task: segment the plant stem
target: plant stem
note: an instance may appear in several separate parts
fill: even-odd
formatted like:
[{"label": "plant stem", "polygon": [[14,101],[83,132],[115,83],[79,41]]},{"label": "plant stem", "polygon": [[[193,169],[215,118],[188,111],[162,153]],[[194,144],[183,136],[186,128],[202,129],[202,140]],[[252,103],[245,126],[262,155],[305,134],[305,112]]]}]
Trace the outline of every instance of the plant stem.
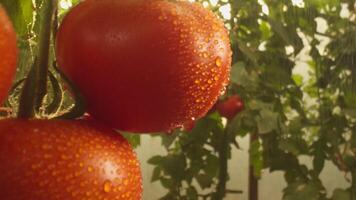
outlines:
[{"label": "plant stem", "polygon": [[226,185],[228,173],[228,152],[229,140],[227,131],[225,130],[221,138],[220,146],[219,151],[219,161],[220,165],[219,174],[219,181],[216,189],[216,193],[214,198],[212,199],[217,200],[223,200],[226,194]]},{"label": "plant stem", "polygon": [[353,169],[352,173],[351,171],[352,175],[352,180],[351,191],[350,189],[351,193],[351,200],[356,200],[356,169]]},{"label": "plant stem", "polygon": [[[251,163],[251,156],[250,159],[249,164],[250,162],[249,171],[249,195],[248,199],[251,200],[258,200],[258,179],[256,177],[254,173],[254,168],[252,164]],[[255,141],[258,139],[256,134],[251,134],[250,139],[250,145]]]},{"label": "plant stem", "polygon": [[18,117],[21,118],[31,118],[35,116],[35,111],[38,111],[42,103],[43,99],[47,92],[47,84],[49,56],[50,44],[53,16],[57,2],[57,0],[47,0],[43,2],[43,15],[41,22],[41,26],[39,36],[39,49],[37,58],[34,63],[28,75],[22,92],[20,101]]}]

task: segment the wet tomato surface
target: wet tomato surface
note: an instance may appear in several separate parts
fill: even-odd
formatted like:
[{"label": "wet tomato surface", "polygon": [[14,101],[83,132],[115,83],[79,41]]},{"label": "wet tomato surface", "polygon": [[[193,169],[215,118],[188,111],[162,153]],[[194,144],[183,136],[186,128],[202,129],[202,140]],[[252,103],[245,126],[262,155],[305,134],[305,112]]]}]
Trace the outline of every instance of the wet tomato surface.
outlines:
[{"label": "wet tomato surface", "polygon": [[103,0],[99,1],[84,1],[72,9],[64,19],[58,32],[56,52],[59,66],[64,72],[79,88],[86,99],[90,113],[94,118],[120,130],[139,132],[166,131],[198,118],[204,116],[222,92],[228,82],[231,60],[231,51],[228,33],[223,24],[212,12],[204,9],[201,5],[184,1],[152,0]]},{"label": "wet tomato surface", "polygon": [[0,4],[0,105],[4,101],[12,84],[15,75],[18,52],[16,40],[16,34],[14,30],[13,26],[3,7]]},{"label": "wet tomato surface", "polygon": [[130,145],[120,134],[92,122],[80,121],[67,121],[25,120],[0,120],[0,127],[0,198],[5,200],[140,200],[142,193],[142,185],[139,163]]}]

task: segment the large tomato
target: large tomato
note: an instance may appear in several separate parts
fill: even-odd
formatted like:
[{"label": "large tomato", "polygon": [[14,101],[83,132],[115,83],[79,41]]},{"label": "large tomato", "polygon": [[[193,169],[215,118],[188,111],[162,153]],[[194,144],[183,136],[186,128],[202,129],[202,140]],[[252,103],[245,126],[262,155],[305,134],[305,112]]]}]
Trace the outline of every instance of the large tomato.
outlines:
[{"label": "large tomato", "polygon": [[179,126],[195,118],[202,117],[214,103],[228,82],[231,60],[231,52],[228,33],[223,24],[212,12],[205,9],[200,4],[183,1],[155,0],[93,0],[84,1],[72,9],[64,19],[59,29],[56,49],[59,66],[72,81],[79,87],[87,101],[90,113],[98,120],[102,121],[118,129],[135,132],[165,131]]},{"label": "large tomato", "polygon": [[141,176],[138,161],[128,142],[117,133],[109,129],[84,121],[54,121],[36,120],[30,121],[22,120],[1,120],[0,125],[0,198],[6,200],[120,200],[140,200],[142,195]]},{"label": "large tomato", "polygon": [[0,105],[4,101],[12,84],[14,76],[15,76],[16,68],[17,56],[18,52],[16,40],[16,34],[12,25],[4,9],[0,6]]}]

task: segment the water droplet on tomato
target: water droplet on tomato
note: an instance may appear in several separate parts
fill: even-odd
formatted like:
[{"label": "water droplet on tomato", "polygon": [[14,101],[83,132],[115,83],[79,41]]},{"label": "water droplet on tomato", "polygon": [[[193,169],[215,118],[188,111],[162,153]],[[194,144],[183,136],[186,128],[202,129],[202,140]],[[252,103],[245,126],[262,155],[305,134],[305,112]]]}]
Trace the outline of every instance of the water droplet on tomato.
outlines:
[{"label": "water droplet on tomato", "polygon": [[92,166],[88,166],[87,170],[89,171],[87,172],[93,172],[94,170],[94,169]]},{"label": "water droplet on tomato", "polygon": [[128,185],[129,181],[128,180],[124,180],[123,184],[126,186]]},{"label": "water droplet on tomato", "polygon": [[109,181],[105,181],[103,187],[104,192],[109,193],[112,189],[112,183]]},{"label": "water droplet on tomato", "polygon": [[222,65],[222,61],[220,57],[218,57],[215,61],[215,63],[217,67],[221,67]]},{"label": "water droplet on tomato", "polygon": [[91,193],[92,192],[88,191],[84,194],[89,197],[90,195],[91,197]]},{"label": "water droplet on tomato", "polygon": [[226,92],[226,87],[224,86],[220,91],[220,96],[224,95]]},{"label": "water droplet on tomato", "polygon": [[48,159],[52,156],[50,154],[46,154],[42,157],[44,157],[44,159]]}]

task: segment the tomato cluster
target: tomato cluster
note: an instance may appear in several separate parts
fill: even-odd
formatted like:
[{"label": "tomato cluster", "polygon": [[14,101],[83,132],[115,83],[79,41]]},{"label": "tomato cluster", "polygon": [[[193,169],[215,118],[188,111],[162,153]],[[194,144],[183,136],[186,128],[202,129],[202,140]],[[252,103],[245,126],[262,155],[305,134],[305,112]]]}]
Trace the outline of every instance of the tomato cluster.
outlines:
[{"label": "tomato cluster", "polygon": [[[111,128],[134,132],[145,132],[168,131],[193,121],[205,115],[228,84],[231,61],[231,52],[228,33],[223,24],[213,13],[204,9],[201,5],[184,1],[156,0],[107,0],[93,1],[87,0],[80,3],[69,11],[59,28],[56,40],[56,57],[60,68],[81,92],[88,106],[90,119],[73,120],[69,121],[34,119],[12,119],[0,120],[0,197],[9,200],[61,200],[65,199],[126,200],[140,200],[142,196],[142,179],[138,160],[129,143],[118,133]],[[14,77],[17,57],[16,34],[4,10],[0,6],[0,103],[4,101]]]}]

